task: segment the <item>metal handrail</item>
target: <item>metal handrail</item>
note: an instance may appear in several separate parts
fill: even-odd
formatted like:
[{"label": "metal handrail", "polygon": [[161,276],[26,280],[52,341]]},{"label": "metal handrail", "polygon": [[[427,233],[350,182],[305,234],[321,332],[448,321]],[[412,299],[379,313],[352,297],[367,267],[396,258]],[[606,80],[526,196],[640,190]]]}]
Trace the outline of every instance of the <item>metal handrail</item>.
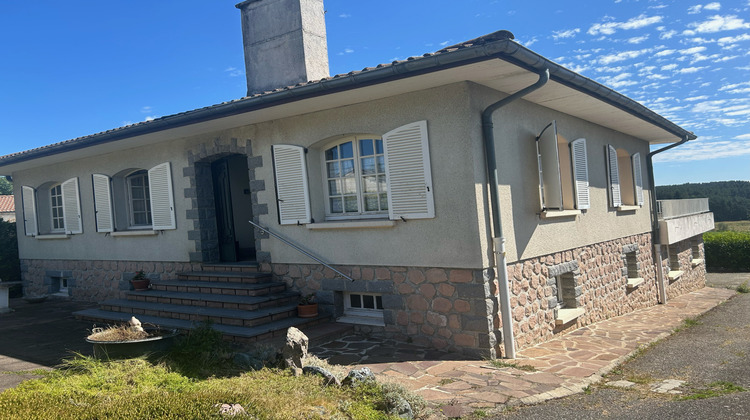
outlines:
[{"label": "metal handrail", "polygon": [[296,245],[287,239],[267,229],[252,221],[247,221],[256,228],[273,236],[303,254],[319,263],[324,266],[330,269],[341,276],[353,282],[354,282],[354,279],[338,270],[330,265],[319,258],[313,255],[309,252]]}]

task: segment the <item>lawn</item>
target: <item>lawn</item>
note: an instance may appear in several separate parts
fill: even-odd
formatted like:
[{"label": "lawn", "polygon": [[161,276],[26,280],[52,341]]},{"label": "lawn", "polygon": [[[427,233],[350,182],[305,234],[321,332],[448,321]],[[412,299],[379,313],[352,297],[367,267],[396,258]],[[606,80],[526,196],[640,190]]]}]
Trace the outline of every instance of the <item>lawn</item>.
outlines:
[{"label": "lawn", "polygon": [[725,231],[746,232],[750,232],[750,220],[746,220],[742,221],[732,221],[716,222],[714,231]]}]

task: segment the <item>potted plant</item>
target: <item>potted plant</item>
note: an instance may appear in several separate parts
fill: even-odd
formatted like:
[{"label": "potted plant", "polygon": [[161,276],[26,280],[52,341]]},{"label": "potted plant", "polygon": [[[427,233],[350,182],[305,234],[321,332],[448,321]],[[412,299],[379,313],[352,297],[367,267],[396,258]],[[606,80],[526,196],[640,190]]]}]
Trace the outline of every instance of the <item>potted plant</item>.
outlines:
[{"label": "potted plant", "polygon": [[149,289],[150,285],[150,281],[142,270],[135,273],[135,275],[130,281],[136,291],[144,291]]},{"label": "potted plant", "polygon": [[176,329],[143,328],[140,321],[133,316],[128,324],[111,326],[104,328],[94,328],[91,334],[84,339],[93,345],[94,357],[101,359],[127,358],[138,357],[145,354],[153,354],[166,352],[173,343],[174,339],[178,334]]},{"label": "potted plant", "polygon": [[305,295],[301,296],[298,305],[298,316],[302,318],[310,318],[318,316],[318,305],[315,301],[315,295],[312,293]]}]

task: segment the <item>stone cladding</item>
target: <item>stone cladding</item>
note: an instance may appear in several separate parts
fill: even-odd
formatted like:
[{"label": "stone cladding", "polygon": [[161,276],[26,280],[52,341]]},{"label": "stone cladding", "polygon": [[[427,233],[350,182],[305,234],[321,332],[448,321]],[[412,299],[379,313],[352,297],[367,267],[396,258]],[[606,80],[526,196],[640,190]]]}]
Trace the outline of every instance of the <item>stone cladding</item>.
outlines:
[{"label": "stone cladding", "polygon": [[20,262],[25,295],[55,294],[59,292],[59,278],[67,278],[68,296],[76,300],[95,302],[113,298],[122,298],[132,287],[129,282],[137,272],[142,270],[152,280],[176,278],[178,272],[201,270],[200,264],[173,262],[111,261],[43,260],[35,260],[24,259]]},{"label": "stone cladding", "polygon": [[[665,282],[667,285],[667,299],[673,298],[698,289],[705,287],[706,276],[704,246],[701,235],[678,242],[667,247],[662,246],[662,263],[665,274]],[[670,264],[672,256],[665,252],[668,248],[671,251],[677,251],[677,267],[682,273],[678,279],[674,280],[668,280],[667,273],[672,270]]]},{"label": "stone cladding", "polygon": [[277,280],[286,282],[288,286],[304,293],[316,293],[321,311],[337,316],[342,316],[344,307],[344,292],[382,294],[384,327],[362,326],[362,332],[382,332],[388,337],[442,350],[455,351],[478,357],[494,357],[495,335],[490,333],[492,327],[491,310],[493,304],[491,299],[485,270],[420,267],[335,266],[336,269],[353,278],[353,282],[337,276],[332,270],[319,265],[261,263],[261,271],[271,270]]}]

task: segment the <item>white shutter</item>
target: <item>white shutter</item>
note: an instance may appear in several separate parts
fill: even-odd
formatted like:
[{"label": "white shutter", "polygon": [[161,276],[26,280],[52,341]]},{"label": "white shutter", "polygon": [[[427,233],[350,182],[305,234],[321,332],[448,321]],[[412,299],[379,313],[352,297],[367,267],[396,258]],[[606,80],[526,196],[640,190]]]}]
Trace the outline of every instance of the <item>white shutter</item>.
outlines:
[{"label": "white shutter", "polygon": [[77,176],[66,181],[61,184],[63,207],[64,224],[66,233],[75,234],[81,234],[83,231],[82,227],[78,180]]},{"label": "white shutter", "polygon": [[537,159],[539,167],[540,193],[542,210],[550,209],[563,210],[562,186],[559,162],[559,155],[557,139],[556,121],[553,120],[539,135],[536,142],[537,148]]},{"label": "white shutter", "polygon": [[35,191],[32,187],[26,186],[22,186],[22,200],[25,234],[27,236],[36,236],[38,233],[36,212]]},{"label": "white shutter", "polygon": [[102,174],[92,174],[94,198],[95,216],[97,232],[113,232],[113,218],[111,196],[110,177]]},{"label": "white shutter", "polygon": [[152,219],[152,230],[163,230],[176,229],[173,192],[171,172],[171,167],[169,162],[165,162],[154,167],[148,170],[150,200]]},{"label": "white shutter", "polygon": [[583,137],[570,143],[576,201],[576,209],[590,209],[590,201],[587,158],[586,141]]},{"label": "white shutter", "polygon": [[608,144],[607,148],[608,162],[608,176],[610,191],[610,203],[612,207],[620,207],[622,204],[620,190],[618,162],[616,149],[612,146]]},{"label": "white shutter", "polygon": [[640,153],[635,153],[632,157],[632,165],[634,182],[635,192],[635,196],[637,205],[643,205],[644,201],[643,196],[643,190],[642,173],[641,166]]},{"label": "white shutter", "polygon": [[397,128],[383,135],[384,150],[387,180],[389,213],[389,218],[393,220],[402,219],[435,218],[434,200],[432,188],[427,125],[427,121],[418,121]]},{"label": "white shutter", "polygon": [[273,145],[272,149],[279,219],[281,225],[307,224],[312,222],[309,195],[308,179],[304,147],[292,145]]}]

